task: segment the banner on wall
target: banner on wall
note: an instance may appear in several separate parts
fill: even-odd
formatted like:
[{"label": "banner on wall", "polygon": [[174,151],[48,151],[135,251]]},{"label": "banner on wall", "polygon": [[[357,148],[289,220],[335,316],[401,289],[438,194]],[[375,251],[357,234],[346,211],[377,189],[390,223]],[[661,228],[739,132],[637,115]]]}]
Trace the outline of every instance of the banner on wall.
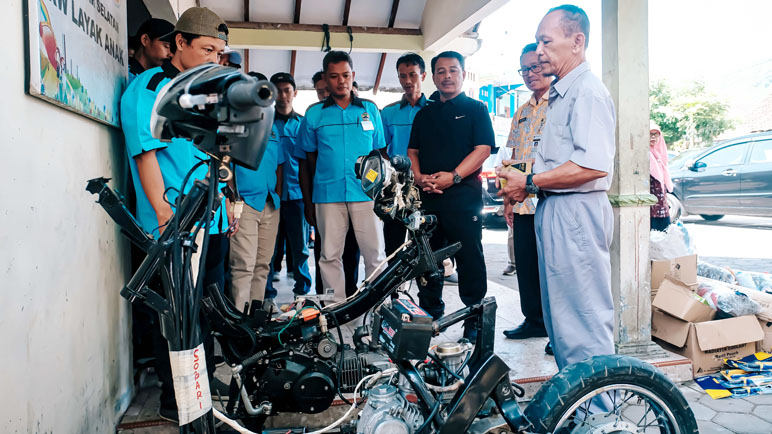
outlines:
[{"label": "banner on wall", "polygon": [[127,78],[128,47],[126,24],[127,11],[126,0],[27,0],[27,40],[29,49],[27,55],[27,93],[98,121],[119,127],[118,109],[120,100]]}]

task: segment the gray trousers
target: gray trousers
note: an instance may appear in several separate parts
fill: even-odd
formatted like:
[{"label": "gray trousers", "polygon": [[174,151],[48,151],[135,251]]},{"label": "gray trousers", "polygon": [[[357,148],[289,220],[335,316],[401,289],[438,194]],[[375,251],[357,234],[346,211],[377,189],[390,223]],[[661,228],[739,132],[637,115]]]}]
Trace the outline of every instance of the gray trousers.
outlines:
[{"label": "gray trousers", "polygon": [[594,356],[614,354],[615,350],[613,337],[614,317],[614,307],[611,289],[611,271],[609,250],[613,235],[613,219],[611,207],[606,192],[599,192],[553,195],[539,201],[535,216],[535,227],[539,265],[542,304],[545,325],[552,344],[558,369]]}]

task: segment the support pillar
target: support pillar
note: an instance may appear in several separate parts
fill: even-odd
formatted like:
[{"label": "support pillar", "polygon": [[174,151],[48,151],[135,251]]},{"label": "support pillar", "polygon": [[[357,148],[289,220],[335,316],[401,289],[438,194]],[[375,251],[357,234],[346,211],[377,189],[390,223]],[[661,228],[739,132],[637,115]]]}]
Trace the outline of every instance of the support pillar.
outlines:
[{"label": "support pillar", "polygon": [[602,0],[603,80],[611,95],[615,105],[617,120],[616,140],[617,146],[614,174],[609,196],[614,212],[614,235],[611,249],[612,285],[616,315],[614,334],[617,353],[646,358],[661,356],[665,353],[651,341],[651,311],[649,243],[649,206],[657,201],[649,191],[649,95],[648,36],[648,0]]}]

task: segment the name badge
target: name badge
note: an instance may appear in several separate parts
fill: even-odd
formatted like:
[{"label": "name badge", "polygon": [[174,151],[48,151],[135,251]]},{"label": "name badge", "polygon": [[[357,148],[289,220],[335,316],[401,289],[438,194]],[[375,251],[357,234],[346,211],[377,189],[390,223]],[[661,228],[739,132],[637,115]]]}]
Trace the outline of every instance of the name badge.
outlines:
[{"label": "name badge", "polygon": [[541,135],[535,135],[533,138],[533,146],[534,148],[538,147],[539,143],[541,139]]},{"label": "name badge", "polygon": [[372,131],[374,128],[372,121],[370,119],[369,113],[365,112],[361,114],[361,121],[362,129],[365,131]]}]

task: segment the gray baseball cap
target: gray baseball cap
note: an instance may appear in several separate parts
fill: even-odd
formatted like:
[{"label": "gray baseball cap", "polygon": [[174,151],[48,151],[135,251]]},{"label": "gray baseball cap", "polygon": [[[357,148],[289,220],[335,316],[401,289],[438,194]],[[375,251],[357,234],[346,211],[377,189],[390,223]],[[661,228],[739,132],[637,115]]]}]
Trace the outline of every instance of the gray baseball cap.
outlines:
[{"label": "gray baseball cap", "polygon": [[204,7],[191,7],[184,12],[179,18],[172,32],[162,37],[162,40],[172,42],[176,33],[187,33],[200,36],[207,36],[217,38],[227,42],[229,30],[224,20],[215,13],[209,9]]}]

